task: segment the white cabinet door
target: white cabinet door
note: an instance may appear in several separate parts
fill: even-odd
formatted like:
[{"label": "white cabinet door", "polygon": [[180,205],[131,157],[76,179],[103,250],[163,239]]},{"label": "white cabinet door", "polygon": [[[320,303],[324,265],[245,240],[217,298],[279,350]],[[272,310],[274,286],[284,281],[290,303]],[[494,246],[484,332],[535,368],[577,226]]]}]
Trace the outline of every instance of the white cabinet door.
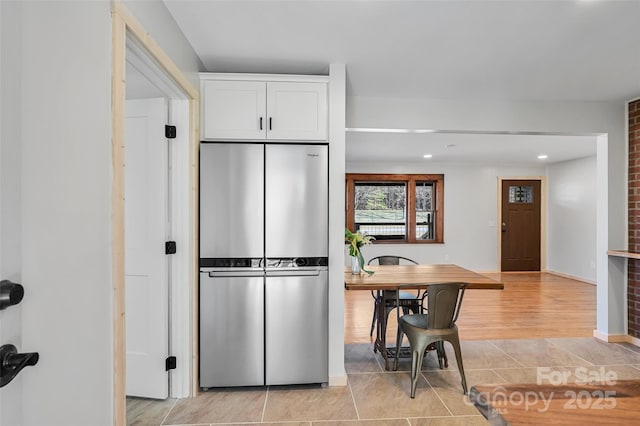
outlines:
[{"label": "white cabinet door", "polygon": [[268,115],[267,132],[267,139],[286,140],[327,140],[327,85],[323,83],[297,82],[267,82],[267,111]]},{"label": "white cabinet door", "polygon": [[202,135],[204,139],[264,139],[266,126],[266,83],[259,81],[226,81],[204,80],[202,84]]}]

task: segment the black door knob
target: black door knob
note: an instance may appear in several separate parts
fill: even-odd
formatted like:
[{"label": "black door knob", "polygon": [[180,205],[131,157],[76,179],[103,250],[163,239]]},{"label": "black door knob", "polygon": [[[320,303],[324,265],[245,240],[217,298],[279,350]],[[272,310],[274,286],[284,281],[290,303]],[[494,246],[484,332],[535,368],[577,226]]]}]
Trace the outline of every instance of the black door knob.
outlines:
[{"label": "black door knob", "polygon": [[12,282],[8,280],[2,280],[0,283],[0,310],[4,309],[10,306],[18,304],[23,299],[24,293],[24,289],[22,285]]}]

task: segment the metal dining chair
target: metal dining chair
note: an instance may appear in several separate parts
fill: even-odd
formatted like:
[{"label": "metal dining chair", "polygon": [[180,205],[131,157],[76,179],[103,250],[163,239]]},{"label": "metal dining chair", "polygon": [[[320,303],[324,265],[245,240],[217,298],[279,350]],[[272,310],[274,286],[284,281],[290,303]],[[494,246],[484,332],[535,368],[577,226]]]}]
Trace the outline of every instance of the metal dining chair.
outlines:
[{"label": "metal dining chair", "polygon": [[[416,294],[404,291],[400,291],[397,299],[395,290],[384,290],[382,294],[383,301],[378,301],[376,293],[371,290],[371,294],[374,299],[374,308],[370,331],[372,337],[377,319],[378,312],[377,311],[379,305],[384,306],[386,318],[388,318],[389,313],[398,306],[401,306],[404,314],[408,314],[409,312],[420,313],[422,310],[423,297],[421,297],[419,290]],[[379,265],[400,265],[401,262],[411,264],[419,264],[415,261],[406,257],[391,255],[372,257],[368,262],[369,265],[377,263]]]},{"label": "metal dining chair", "polygon": [[[411,349],[412,356],[411,375],[411,398],[414,398],[419,374],[421,370],[425,351],[429,345],[436,344],[441,369],[442,367],[441,351],[444,354],[444,341],[448,341],[453,347],[462,384],[463,393],[467,395],[467,385],[464,371],[458,331],[456,323],[459,313],[464,293],[467,283],[449,283],[433,284],[428,287],[428,314],[409,314],[398,317],[398,329],[396,343],[396,349],[401,347],[403,334],[407,335]],[[393,369],[397,371],[399,349],[397,350]]]}]

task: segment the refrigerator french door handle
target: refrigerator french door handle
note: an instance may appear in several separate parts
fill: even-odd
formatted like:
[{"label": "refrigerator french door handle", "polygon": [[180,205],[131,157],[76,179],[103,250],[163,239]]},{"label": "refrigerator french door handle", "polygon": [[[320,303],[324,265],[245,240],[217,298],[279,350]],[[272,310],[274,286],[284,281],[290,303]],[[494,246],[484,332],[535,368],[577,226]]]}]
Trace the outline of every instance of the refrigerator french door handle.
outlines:
[{"label": "refrigerator french door handle", "polygon": [[258,271],[213,271],[208,273],[209,278],[218,278],[239,277],[260,277],[265,275],[263,269]]},{"label": "refrigerator french door handle", "polygon": [[266,275],[268,277],[278,276],[279,277],[284,277],[307,276],[319,276],[321,271],[320,269],[308,270],[301,270],[298,268],[281,268],[279,269],[275,269],[267,270]]}]

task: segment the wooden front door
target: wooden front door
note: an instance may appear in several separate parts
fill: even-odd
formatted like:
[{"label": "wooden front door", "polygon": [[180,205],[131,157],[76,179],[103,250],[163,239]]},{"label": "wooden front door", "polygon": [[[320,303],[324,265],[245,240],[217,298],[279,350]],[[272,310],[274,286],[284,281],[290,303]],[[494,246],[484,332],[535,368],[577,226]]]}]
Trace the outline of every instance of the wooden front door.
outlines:
[{"label": "wooden front door", "polygon": [[539,180],[503,180],[502,185],[502,214],[501,271],[540,271],[541,233],[541,184]]}]

